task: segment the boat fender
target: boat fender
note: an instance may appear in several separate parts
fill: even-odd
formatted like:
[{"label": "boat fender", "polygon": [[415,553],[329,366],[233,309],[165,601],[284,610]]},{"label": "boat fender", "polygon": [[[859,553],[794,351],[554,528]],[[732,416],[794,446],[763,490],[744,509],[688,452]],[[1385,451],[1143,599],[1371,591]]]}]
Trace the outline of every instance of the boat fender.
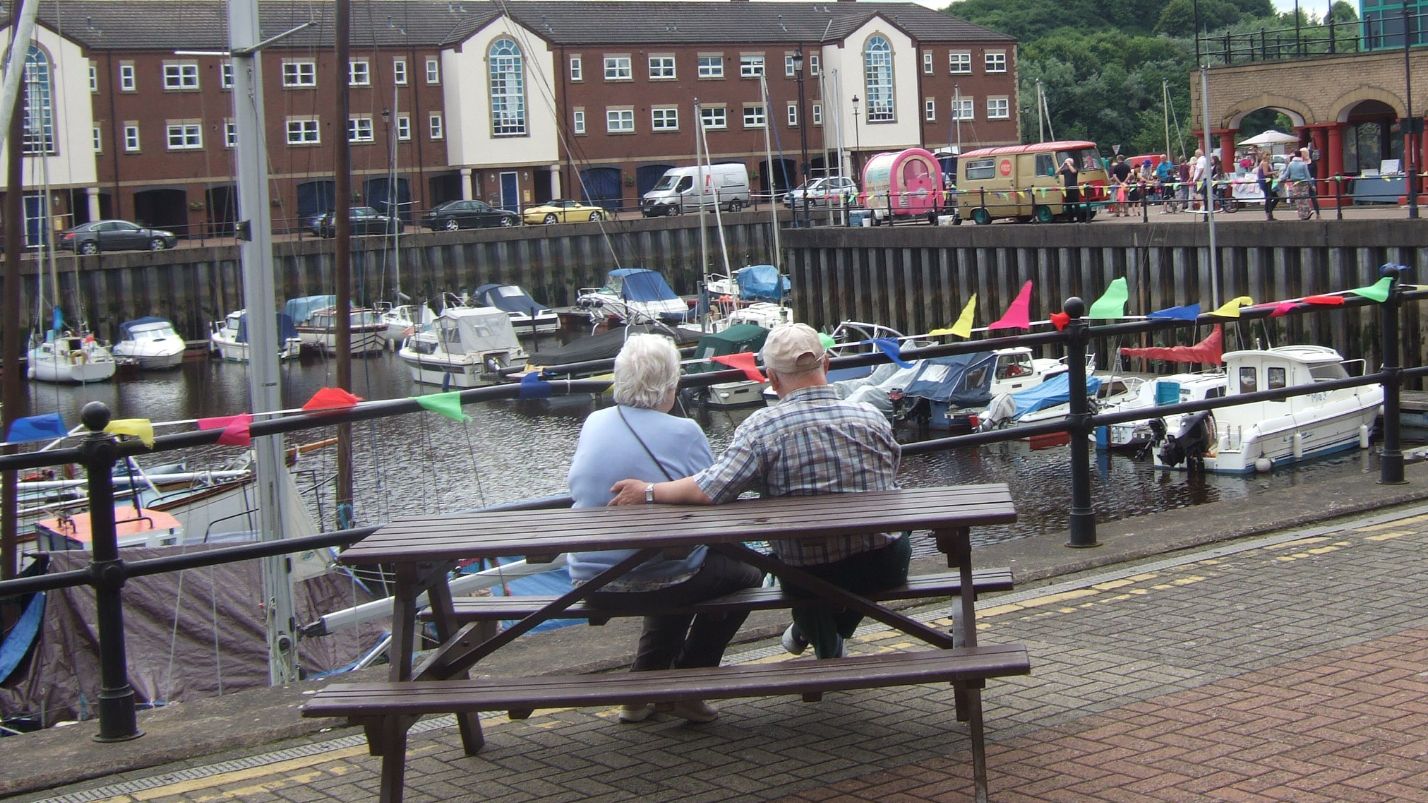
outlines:
[{"label": "boat fender", "polygon": [[1291,440],[1291,444],[1293,457],[1297,460],[1302,459],[1303,455],[1303,437],[1301,433],[1293,433]]},{"label": "boat fender", "polygon": [[1362,449],[1367,449],[1370,447],[1371,437],[1371,431],[1369,425],[1360,425],[1359,430],[1359,447]]}]

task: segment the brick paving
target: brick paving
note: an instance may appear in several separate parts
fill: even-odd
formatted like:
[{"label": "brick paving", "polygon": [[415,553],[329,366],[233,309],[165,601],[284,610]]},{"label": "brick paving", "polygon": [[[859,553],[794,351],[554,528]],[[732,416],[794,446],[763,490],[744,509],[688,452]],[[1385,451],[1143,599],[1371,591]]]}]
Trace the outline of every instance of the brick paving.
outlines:
[{"label": "brick paving", "polygon": [[[990,681],[985,697],[992,798],[1013,801],[1428,801],[1428,624],[1420,599],[1428,580],[1428,515],[1286,541],[1241,546],[982,601],[979,619],[982,642],[1024,641],[1033,656],[1032,676]],[[695,727],[670,719],[621,726],[612,710],[560,710],[521,721],[487,720],[488,745],[479,757],[463,757],[454,726],[438,726],[412,736],[407,774],[407,800],[586,801],[646,800],[957,801],[970,799],[972,787],[966,728],[956,721],[946,686],[918,686],[828,695],[817,705],[786,697],[728,701],[718,722]],[[380,762],[350,738],[310,755],[227,771],[209,759],[128,775],[125,789],[113,778],[49,792],[64,799],[357,801],[374,798]],[[872,629],[851,643],[854,653],[913,648],[901,634]],[[730,660],[784,660],[769,646]],[[925,617],[945,626],[942,610]]]}]

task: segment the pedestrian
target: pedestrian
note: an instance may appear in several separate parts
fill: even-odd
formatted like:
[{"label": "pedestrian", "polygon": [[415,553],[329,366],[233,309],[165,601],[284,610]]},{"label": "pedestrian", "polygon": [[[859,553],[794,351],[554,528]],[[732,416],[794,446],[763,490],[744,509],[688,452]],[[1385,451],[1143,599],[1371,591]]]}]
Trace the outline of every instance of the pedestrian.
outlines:
[{"label": "pedestrian", "polygon": [[1189,170],[1188,183],[1193,196],[1191,200],[1191,211],[1199,211],[1203,208],[1201,203],[1206,197],[1206,175],[1208,164],[1202,149],[1197,148],[1194,153],[1194,157]]},{"label": "pedestrian", "polygon": [[1087,222],[1087,216],[1079,184],[1079,172],[1074,158],[1068,156],[1063,162],[1058,172],[1063,181],[1063,212],[1068,213],[1073,221],[1080,222]]},{"label": "pedestrian", "polygon": [[[691,419],[669,415],[675,400],[680,373],[679,354],[672,342],[659,334],[631,334],[614,361],[614,407],[594,411],[584,422],[567,479],[575,508],[605,506],[612,498],[612,483],[633,476],[646,482],[685,476],[707,468],[714,460],[702,429]],[[683,556],[656,555],[590,595],[590,600],[602,606],[639,611],[663,611],[761,585],[762,571],[700,545]],[[718,666],[729,643],[747,616],[745,612],[694,615],[657,613],[646,614],[631,672]],[[633,554],[633,550],[570,552],[567,565],[573,586],[583,584]],[[670,705],[670,713],[695,724],[714,720],[718,712],[702,700],[682,700]],[[618,714],[621,722],[641,722],[655,713],[653,705],[625,705]]]},{"label": "pedestrian", "polygon": [[1300,220],[1307,220],[1313,213],[1313,208],[1311,203],[1312,193],[1310,186],[1313,182],[1302,154],[1297,151],[1285,166],[1280,177],[1282,186],[1288,185],[1288,197],[1293,201]]},{"label": "pedestrian", "polygon": [[[677,504],[718,504],[734,500],[744,491],[759,490],[766,497],[895,490],[900,449],[886,416],[867,405],[841,401],[827,380],[828,356],[818,333],[804,323],[778,325],[769,334],[762,351],[764,369],[780,403],[759,409],[737,427],[727,450],[708,468],[682,480],[652,483],[633,478],[614,483],[612,504],[635,504],[648,501]],[[850,591],[867,594],[905,583],[911,550],[908,534],[881,534],[838,536],[815,540],[773,541],[770,548],[783,563]],[[819,659],[839,657],[863,615],[857,611],[816,607],[795,607],[781,643],[790,653],[801,654],[811,643]],[[810,592],[785,583],[785,594],[808,597]]]},{"label": "pedestrian", "polygon": [[1257,182],[1264,197],[1266,220],[1275,220],[1274,213],[1278,200],[1275,184],[1276,180],[1275,173],[1268,153],[1261,155],[1259,163],[1255,171]]},{"label": "pedestrian", "polygon": [[1300,154],[1310,175],[1310,182],[1309,187],[1310,191],[1309,198],[1313,208],[1315,219],[1321,219],[1321,213],[1318,198],[1317,166],[1318,160],[1318,150],[1311,140],[1309,145],[1300,149]]},{"label": "pedestrian", "polygon": [[1157,166],[1155,170],[1156,182],[1158,189],[1159,199],[1162,204],[1161,214],[1165,214],[1171,212],[1170,201],[1176,190],[1177,167],[1173,161],[1171,155],[1167,153]]},{"label": "pedestrian", "polygon": [[1115,158],[1115,162],[1110,171],[1111,176],[1113,197],[1111,207],[1112,215],[1118,217],[1128,214],[1126,207],[1128,184],[1131,173],[1131,166],[1127,163],[1124,155],[1118,154]]}]

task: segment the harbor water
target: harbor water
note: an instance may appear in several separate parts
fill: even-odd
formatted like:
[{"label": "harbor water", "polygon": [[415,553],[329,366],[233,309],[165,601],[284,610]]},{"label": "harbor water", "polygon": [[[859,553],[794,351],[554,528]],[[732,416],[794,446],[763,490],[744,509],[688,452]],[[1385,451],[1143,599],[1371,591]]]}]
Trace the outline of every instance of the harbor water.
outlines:
[{"label": "harbor water", "polygon": [[[588,398],[559,398],[538,402],[483,402],[465,406],[471,421],[463,424],[428,412],[353,424],[357,523],[374,524],[405,515],[449,513],[522,498],[564,493],[566,472],[584,417],[597,403]],[[981,529],[973,536],[982,543],[1035,536],[1065,540],[1070,501],[1066,447],[1032,450],[1023,440],[905,457],[901,479],[906,487],[1005,481],[1020,511],[1016,524]],[[170,372],[147,372],[96,385],[69,387],[31,382],[28,389],[31,414],[59,411],[68,427],[78,426],[80,409],[89,401],[104,401],[118,418],[149,418],[161,434],[192,429],[192,423],[169,427],[160,424],[249,411],[247,365],[210,360],[188,363]],[[1378,470],[1371,452],[1355,450],[1300,466],[1252,476],[1193,476],[1181,471],[1164,471],[1122,455],[1095,455],[1092,486],[1097,521],[1108,521],[1209,502],[1247,499],[1260,491]],[[367,400],[394,399],[439,392],[439,388],[415,384],[394,354],[353,359],[353,393]],[[335,449],[324,448],[305,453],[298,462],[299,482],[325,530],[333,527],[332,504]],[[282,366],[284,408],[298,408],[321,388],[335,385],[336,365],[333,360],[307,359]],[[716,455],[727,444],[735,426],[749,411],[713,412],[703,422]],[[236,448],[214,447],[187,459],[192,469],[206,468],[238,455]],[[336,434],[330,427],[288,435],[287,445],[320,441]],[[174,462],[174,455],[158,455],[139,464]]]}]

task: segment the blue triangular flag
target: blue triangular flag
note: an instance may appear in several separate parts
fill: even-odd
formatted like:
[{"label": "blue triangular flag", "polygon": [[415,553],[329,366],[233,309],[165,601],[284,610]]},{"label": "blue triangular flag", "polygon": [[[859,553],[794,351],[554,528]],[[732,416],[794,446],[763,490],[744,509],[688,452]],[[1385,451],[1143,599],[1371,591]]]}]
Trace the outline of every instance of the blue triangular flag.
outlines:
[{"label": "blue triangular flag", "polygon": [[6,437],[7,442],[18,443],[41,440],[50,440],[67,436],[68,430],[59,413],[49,413],[40,415],[20,418],[13,421]]},{"label": "blue triangular flag", "polygon": [[52,309],[52,330],[58,332],[64,330],[64,321],[62,311],[60,307],[57,306]]},{"label": "blue triangular flag", "polygon": [[1200,305],[1196,303],[1190,305],[1173,307],[1149,313],[1147,317],[1153,319],[1163,319],[1193,321],[1197,320],[1200,314]]},{"label": "blue triangular flag", "polygon": [[872,341],[893,363],[903,368],[912,368],[912,364],[902,359],[899,344],[897,340],[892,338],[877,338]]},{"label": "blue triangular flag", "polygon": [[520,384],[519,398],[523,400],[549,398],[552,394],[552,385],[541,378],[539,372],[534,371],[523,375]]}]

